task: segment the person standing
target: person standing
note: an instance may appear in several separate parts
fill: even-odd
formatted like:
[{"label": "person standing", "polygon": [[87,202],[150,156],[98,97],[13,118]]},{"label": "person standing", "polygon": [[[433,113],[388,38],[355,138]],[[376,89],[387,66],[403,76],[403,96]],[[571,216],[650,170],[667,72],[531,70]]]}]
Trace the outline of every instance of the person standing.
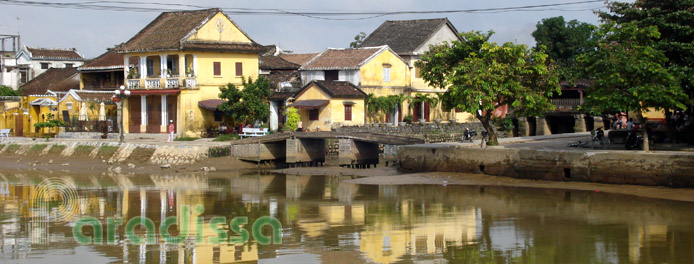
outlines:
[{"label": "person standing", "polygon": [[635,125],[633,119],[634,118],[630,118],[628,122],[627,123],[627,130],[631,131],[632,130],[633,130]]},{"label": "person standing", "polygon": [[174,138],[174,135],[175,127],[173,123],[173,120],[170,120],[170,122],[168,126],[168,131],[169,135],[167,141],[168,142],[173,142]]},{"label": "person standing", "polygon": [[297,125],[297,131],[299,132],[303,131],[303,127],[302,129],[303,124],[301,120],[300,119]]}]

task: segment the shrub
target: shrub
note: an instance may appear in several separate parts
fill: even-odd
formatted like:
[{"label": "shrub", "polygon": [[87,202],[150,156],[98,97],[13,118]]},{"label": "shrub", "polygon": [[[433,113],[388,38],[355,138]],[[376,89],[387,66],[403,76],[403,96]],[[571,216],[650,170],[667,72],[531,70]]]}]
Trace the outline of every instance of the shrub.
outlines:
[{"label": "shrub", "polygon": [[200,139],[196,137],[192,137],[180,136],[182,137],[178,137],[173,140],[176,141],[194,141]]},{"label": "shrub", "polygon": [[413,122],[413,116],[411,115],[406,115],[408,116],[404,116],[402,120],[407,123],[410,124]]},{"label": "shrub", "polygon": [[227,141],[236,140],[240,138],[237,134],[223,134],[225,135],[221,135],[214,139],[213,141]]},{"label": "shrub", "polygon": [[298,128],[298,124],[300,120],[300,116],[297,109],[293,107],[289,107],[287,110],[287,121],[284,128],[290,131],[296,131]]}]

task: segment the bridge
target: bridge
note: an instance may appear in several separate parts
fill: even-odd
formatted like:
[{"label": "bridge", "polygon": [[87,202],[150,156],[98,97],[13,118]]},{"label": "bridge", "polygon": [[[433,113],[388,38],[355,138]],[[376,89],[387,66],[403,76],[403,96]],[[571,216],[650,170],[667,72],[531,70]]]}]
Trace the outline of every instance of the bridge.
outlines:
[{"label": "bridge", "polygon": [[386,162],[394,161],[396,157],[398,146],[424,143],[423,139],[402,136],[372,133],[319,132],[292,132],[288,133],[276,133],[268,136],[252,137],[231,142],[231,156],[243,160],[256,162],[271,161],[282,161],[292,166],[300,164],[321,165],[325,162],[326,152],[326,139],[335,139],[339,141],[338,161],[340,166],[365,167],[376,166],[379,162],[379,145],[384,144],[384,158]]}]

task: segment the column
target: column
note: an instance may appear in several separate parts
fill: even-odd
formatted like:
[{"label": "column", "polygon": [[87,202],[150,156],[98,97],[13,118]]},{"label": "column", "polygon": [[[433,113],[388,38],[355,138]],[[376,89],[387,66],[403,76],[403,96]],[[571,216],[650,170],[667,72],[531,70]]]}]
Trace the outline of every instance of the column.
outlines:
[{"label": "column", "polygon": [[197,57],[194,53],[193,55],[193,70],[194,76],[197,76],[198,70],[197,72],[198,66],[197,61]]},{"label": "column", "polygon": [[585,119],[583,114],[578,114],[573,116],[575,121],[574,130],[574,132],[586,132],[586,128]]},{"label": "column", "polygon": [[146,95],[142,95],[141,98],[141,131],[146,131],[146,125],[148,124],[147,115],[147,108]]},{"label": "column", "polygon": [[518,136],[521,137],[525,137],[530,136],[529,124],[526,117],[518,117]]},{"label": "column", "polygon": [[165,129],[166,132],[166,127],[168,124],[167,102],[167,96],[165,95],[161,95],[161,124]]},{"label": "column", "polygon": [[549,135],[551,135],[551,132],[549,128],[545,118],[543,117],[536,117],[536,136]]},{"label": "column", "polygon": [[167,78],[167,61],[166,61],[168,56],[166,55],[160,55],[160,70],[161,68],[160,74],[160,78]]},{"label": "column", "polygon": [[128,80],[127,79],[129,72],[129,64],[130,56],[126,54],[125,56],[124,54],[124,79]]},{"label": "column", "polygon": [[146,61],[146,57],[142,56],[140,58],[139,56],[140,62],[140,79],[145,79],[147,76],[147,72],[146,74],[147,68]]},{"label": "column", "polygon": [[609,129],[609,126],[608,128],[604,128],[603,118],[600,116],[595,116],[593,117],[594,123],[594,129],[601,128],[603,128],[605,130]]}]

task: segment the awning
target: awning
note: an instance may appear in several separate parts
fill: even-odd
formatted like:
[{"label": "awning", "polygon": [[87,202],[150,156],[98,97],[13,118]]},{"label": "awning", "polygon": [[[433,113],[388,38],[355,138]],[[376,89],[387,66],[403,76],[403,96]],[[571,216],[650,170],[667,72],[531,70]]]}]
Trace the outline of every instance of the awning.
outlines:
[{"label": "awning", "polygon": [[210,99],[206,100],[200,101],[198,103],[198,106],[206,109],[212,111],[216,111],[218,108],[218,106],[225,102],[224,100],[220,99]]},{"label": "awning", "polygon": [[148,89],[146,90],[130,90],[130,94],[133,95],[171,95],[180,93],[180,89]]},{"label": "awning", "polygon": [[312,100],[306,100],[296,101],[292,104],[288,106],[303,109],[317,109],[328,104],[330,100],[321,100],[316,99]]}]

